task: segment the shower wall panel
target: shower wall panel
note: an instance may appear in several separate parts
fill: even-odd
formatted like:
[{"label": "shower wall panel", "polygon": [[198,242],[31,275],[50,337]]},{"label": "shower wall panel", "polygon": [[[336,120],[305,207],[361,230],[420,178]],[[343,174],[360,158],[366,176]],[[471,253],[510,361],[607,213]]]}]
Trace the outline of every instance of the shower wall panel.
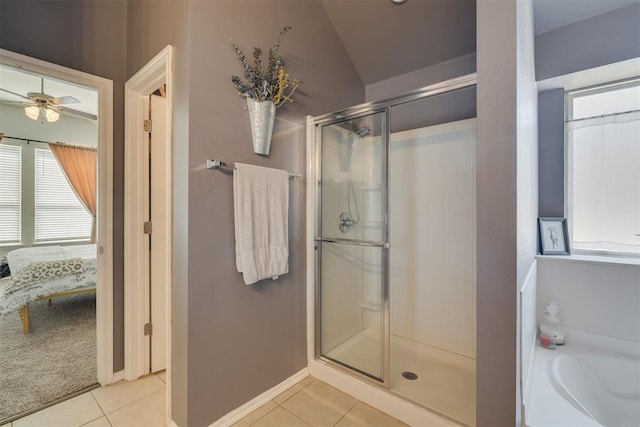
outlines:
[{"label": "shower wall panel", "polygon": [[[357,182],[356,188],[357,202],[361,209],[361,216],[358,226],[361,240],[372,241],[382,241],[383,224],[382,213],[379,208],[382,202],[381,151],[381,139],[379,135],[365,137],[360,139],[358,149],[360,153],[354,165],[354,172]],[[362,292],[361,308],[364,328],[380,330],[381,326],[380,319],[383,310],[381,292],[382,286],[381,265],[379,256],[374,252],[369,251],[366,260],[367,267],[363,269],[361,286]]]},{"label": "shower wall panel", "polygon": [[475,118],[391,134],[390,155],[390,223],[391,267],[390,278],[391,334],[473,358],[476,356],[476,249],[475,183],[476,135]]}]

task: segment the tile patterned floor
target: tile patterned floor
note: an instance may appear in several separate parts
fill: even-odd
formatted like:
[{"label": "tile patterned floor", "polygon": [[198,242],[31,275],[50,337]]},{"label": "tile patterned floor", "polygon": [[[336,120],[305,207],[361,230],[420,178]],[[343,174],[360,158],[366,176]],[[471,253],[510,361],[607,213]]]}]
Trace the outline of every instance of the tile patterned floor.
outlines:
[{"label": "tile patterned floor", "polygon": [[92,427],[147,427],[164,426],[165,416],[165,403],[166,377],[163,373],[149,375],[132,382],[121,381],[111,385],[93,390],[27,416],[16,420],[11,423],[0,427],[77,427],[81,426]]},{"label": "tile patterned floor", "polygon": [[[132,382],[122,381],[109,386],[96,389],[20,419],[1,427],[143,427],[164,427],[166,378],[164,373],[152,374]],[[397,420],[312,377],[307,377],[232,426],[241,427],[254,426],[258,427],[333,426],[339,427],[356,426],[368,426],[393,427],[406,425]]]},{"label": "tile patterned floor", "polygon": [[312,377],[306,378],[232,426],[241,427],[253,426],[257,427],[312,426],[327,426],[346,427],[351,426],[392,427],[407,426],[399,421]]}]

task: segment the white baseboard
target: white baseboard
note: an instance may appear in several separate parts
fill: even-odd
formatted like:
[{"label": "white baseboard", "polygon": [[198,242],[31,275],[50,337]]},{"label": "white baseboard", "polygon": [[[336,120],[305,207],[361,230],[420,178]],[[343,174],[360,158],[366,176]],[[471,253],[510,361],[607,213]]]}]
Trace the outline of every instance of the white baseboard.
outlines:
[{"label": "white baseboard", "polygon": [[225,427],[233,424],[251,413],[294,385],[302,380],[309,375],[309,371],[306,367],[292,376],[246,403],[225,415],[210,425],[209,427]]}]

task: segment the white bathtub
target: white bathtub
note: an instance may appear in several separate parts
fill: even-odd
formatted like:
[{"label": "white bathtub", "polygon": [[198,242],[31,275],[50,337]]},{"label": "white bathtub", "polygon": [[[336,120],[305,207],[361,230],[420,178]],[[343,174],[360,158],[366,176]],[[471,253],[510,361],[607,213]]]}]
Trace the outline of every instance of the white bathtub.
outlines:
[{"label": "white bathtub", "polygon": [[637,351],[639,344],[629,343],[621,349],[632,351],[623,352],[607,350],[594,346],[569,341],[565,346],[558,346],[556,350],[548,350],[540,347],[536,348],[531,384],[525,408],[525,424],[531,427],[564,426],[600,426],[615,427],[640,426],[640,355]]}]

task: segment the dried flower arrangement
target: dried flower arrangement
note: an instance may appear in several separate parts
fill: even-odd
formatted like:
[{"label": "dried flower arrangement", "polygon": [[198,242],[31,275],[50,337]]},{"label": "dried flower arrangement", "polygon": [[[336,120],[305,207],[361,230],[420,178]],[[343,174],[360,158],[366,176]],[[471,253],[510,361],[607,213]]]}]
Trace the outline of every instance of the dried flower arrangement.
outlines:
[{"label": "dried flower arrangement", "polygon": [[243,52],[233,40],[232,45],[242,65],[246,82],[236,75],[232,76],[231,80],[238,90],[241,97],[247,97],[259,101],[272,101],[277,107],[288,101],[293,102],[292,95],[302,82],[297,79],[291,79],[284,69],[284,63],[279,54],[280,45],[284,37],[293,27],[287,26],[280,32],[273,46],[268,52],[268,65],[264,66],[262,60],[262,48],[255,47],[253,53],[253,65],[248,62]]}]

